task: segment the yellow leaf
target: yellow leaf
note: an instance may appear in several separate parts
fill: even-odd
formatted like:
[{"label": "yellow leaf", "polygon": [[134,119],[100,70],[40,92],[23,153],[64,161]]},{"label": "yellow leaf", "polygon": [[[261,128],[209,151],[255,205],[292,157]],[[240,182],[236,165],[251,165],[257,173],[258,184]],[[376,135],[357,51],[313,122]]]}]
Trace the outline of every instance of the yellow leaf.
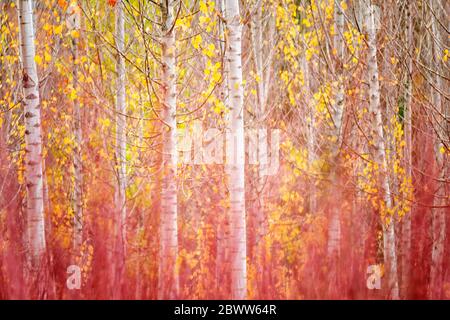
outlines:
[{"label": "yellow leaf", "polygon": [[51,57],[50,52],[49,54],[46,50],[44,53],[44,58],[45,62],[49,62],[51,61]]},{"label": "yellow leaf", "polygon": [[202,41],[202,37],[200,34],[192,38],[191,42],[194,48],[198,49],[200,45],[200,44]]},{"label": "yellow leaf", "polygon": [[200,16],[199,21],[201,25],[204,25],[210,22],[211,19],[207,16]]},{"label": "yellow leaf", "polygon": [[51,25],[49,23],[45,23],[43,27],[44,32],[45,31],[49,31],[51,29]]},{"label": "yellow leaf", "polygon": [[54,34],[55,34],[57,35],[62,33],[62,25],[60,25],[54,28]]},{"label": "yellow leaf", "polygon": [[37,64],[40,65],[42,64],[42,58],[38,55],[36,55],[34,59]]},{"label": "yellow leaf", "polygon": [[208,8],[205,1],[200,1],[199,6],[200,11],[204,14],[208,13]]},{"label": "yellow leaf", "polygon": [[76,90],[72,88],[68,95],[69,99],[73,101],[74,100],[77,98],[77,94]]},{"label": "yellow leaf", "polygon": [[72,38],[79,38],[80,35],[78,31],[76,30],[72,30],[70,33]]},{"label": "yellow leaf", "polygon": [[225,107],[222,101],[217,101],[213,109],[213,111],[217,114],[221,114],[225,109]]},{"label": "yellow leaf", "polygon": [[211,43],[207,47],[203,52],[209,57],[213,57],[215,54],[215,45]]},{"label": "yellow leaf", "polygon": [[310,27],[311,25],[310,21],[308,19],[304,18],[302,21],[302,24],[306,27]]},{"label": "yellow leaf", "polygon": [[110,120],[107,118],[101,118],[99,119],[99,123],[100,123],[102,127],[106,127],[106,128],[110,126],[111,124]]},{"label": "yellow leaf", "polygon": [[221,78],[221,74],[220,73],[215,71],[213,74],[212,78],[215,83],[218,83],[219,82]]}]

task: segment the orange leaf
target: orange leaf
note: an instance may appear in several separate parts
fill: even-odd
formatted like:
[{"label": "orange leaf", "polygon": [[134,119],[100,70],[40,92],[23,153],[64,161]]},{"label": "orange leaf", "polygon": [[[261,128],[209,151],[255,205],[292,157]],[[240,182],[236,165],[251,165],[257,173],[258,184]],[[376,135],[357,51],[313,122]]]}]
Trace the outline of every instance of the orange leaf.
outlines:
[{"label": "orange leaf", "polygon": [[58,0],[58,2],[59,6],[63,8],[64,9],[65,9],[67,5],[67,1],[65,0]]}]

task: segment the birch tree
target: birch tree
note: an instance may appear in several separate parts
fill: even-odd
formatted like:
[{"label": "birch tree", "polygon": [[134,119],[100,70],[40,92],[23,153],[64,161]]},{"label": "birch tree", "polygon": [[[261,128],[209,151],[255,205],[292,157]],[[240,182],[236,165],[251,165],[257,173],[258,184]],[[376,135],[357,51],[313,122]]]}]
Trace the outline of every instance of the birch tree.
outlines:
[{"label": "birch tree", "polygon": [[367,42],[369,51],[368,56],[369,94],[369,110],[372,128],[372,137],[374,144],[375,159],[380,171],[380,180],[385,208],[382,208],[382,210],[383,243],[384,259],[386,268],[387,286],[387,292],[392,299],[399,299],[399,294],[397,267],[397,258],[395,242],[395,231],[394,227],[395,215],[391,211],[393,206],[391,199],[389,177],[387,169],[386,151],[380,100],[380,88],[378,75],[377,48],[377,39],[376,41],[377,32],[375,22],[375,8],[369,0],[365,0],[365,20],[368,38]]},{"label": "birch tree", "polygon": [[[412,55],[415,53],[412,51],[413,45],[413,20],[411,12],[412,8],[412,4],[407,2],[406,7],[406,57],[407,64],[405,95],[405,114],[404,118],[405,124],[404,134],[406,147],[405,148],[406,172],[407,179],[412,180],[412,97],[413,90],[412,83],[412,69],[413,65],[412,60]],[[402,231],[402,244],[403,256],[401,268],[402,272],[401,287],[401,293],[403,298],[408,297],[408,293],[410,278],[411,246],[411,217],[412,211],[403,218]]]},{"label": "birch tree", "polygon": [[163,177],[161,201],[160,242],[160,255],[158,293],[158,298],[163,299],[176,298],[178,291],[178,278],[175,268],[178,251],[177,199],[177,185],[176,181],[177,169],[176,110],[176,102],[177,96],[176,87],[175,30],[174,32],[175,16],[175,6],[178,1],[172,0],[162,0],[160,4],[162,13],[161,32],[162,32],[161,47],[162,79],[161,78],[162,95],[163,148],[162,161],[164,175]]},{"label": "birch tree", "polygon": [[[78,253],[83,239],[83,196],[82,187],[83,183],[82,162],[82,155],[81,151],[82,141],[82,132],[81,113],[79,99],[76,97],[73,101],[73,133],[75,141],[75,145],[73,153],[74,182],[73,199],[73,203],[74,217],[73,221],[74,225],[73,238],[73,246],[75,253]],[[76,37],[73,37],[71,50],[73,62],[72,72],[73,80],[73,87],[76,92],[79,89],[78,78],[79,69],[78,52],[78,41]],[[67,26],[74,31],[78,32],[80,15],[79,12],[79,8],[73,4],[67,9]]]},{"label": "birch tree", "polygon": [[124,21],[124,5],[122,1],[118,1],[116,5],[116,26],[115,35],[117,54],[116,71],[117,75],[116,94],[116,150],[117,172],[116,196],[115,198],[117,211],[119,215],[119,226],[121,242],[125,241],[126,223],[126,138],[126,103],[125,80],[125,71],[124,46],[125,42]]},{"label": "birch tree", "polygon": [[432,242],[429,299],[442,299],[444,251],[446,236],[445,197],[446,199],[446,180],[449,176],[448,161],[448,157],[445,151],[444,141],[448,141],[448,124],[447,124],[450,113],[448,103],[443,103],[441,93],[443,89],[441,76],[443,72],[441,57],[441,52],[442,38],[439,23],[441,8],[439,0],[433,0],[431,7],[432,12],[431,23],[432,31],[434,36],[432,49],[434,60],[432,64],[436,70],[433,77],[432,100],[434,107],[437,112],[435,117],[437,120],[434,125],[436,129],[435,147],[436,157],[436,161],[439,173],[437,186],[434,198],[434,207],[432,210],[432,223],[431,228]]},{"label": "birch tree", "polygon": [[246,234],[246,228],[244,166],[245,157],[244,144],[244,120],[242,62],[241,39],[242,41],[242,27],[238,0],[225,0],[225,16],[227,32],[227,61],[229,70],[228,79],[228,86],[230,110],[229,120],[227,126],[227,145],[228,187],[230,195],[230,219],[231,275],[232,299],[245,299],[247,295]]},{"label": "birch tree", "polygon": [[334,128],[333,132],[336,142],[332,148],[332,158],[334,162],[331,173],[332,184],[336,187],[337,202],[331,210],[331,214],[328,226],[328,256],[330,260],[330,268],[335,269],[329,271],[331,276],[329,284],[329,289],[330,293],[337,287],[336,283],[337,279],[339,255],[340,255],[341,234],[340,215],[341,207],[339,204],[341,192],[339,190],[338,182],[339,162],[339,153],[342,140],[342,121],[344,110],[344,102],[345,97],[344,92],[344,86],[343,69],[345,48],[344,43],[344,13],[342,7],[343,2],[337,0],[334,2],[335,12],[335,24],[334,46],[337,54],[336,56],[337,60],[335,70],[338,84],[338,88],[335,100],[337,101],[333,107],[333,120]]},{"label": "birch tree", "polygon": [[23,86],[24,96],[23,103],[24,107],[25,129],[25,168],[26,202],[27,230],[29,242],[28,244],[31,261],[33,267],[38,267],[41,257],[45,250],[46,246],[45,240],[43,196],[42,144],[41,123],[41,116],[39,92],[39,82],[35,60],[35,39],[33,23],[33,0],[19,0],[20,41],[22,57],[23,73]]}]

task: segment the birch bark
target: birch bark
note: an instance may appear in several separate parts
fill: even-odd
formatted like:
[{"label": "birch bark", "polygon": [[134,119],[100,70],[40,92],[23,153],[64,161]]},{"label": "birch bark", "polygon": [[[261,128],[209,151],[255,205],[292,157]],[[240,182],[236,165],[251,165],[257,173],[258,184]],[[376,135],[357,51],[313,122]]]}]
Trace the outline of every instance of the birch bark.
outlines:
[{"label": "birch bark", "polygon": [[434,204],[435,208],[432,209],[432,245],[431,260],[429,297],[432,299],[441,299],[443,292],[443,276],[444,268],[443,268],[446,231],[445,202],[446,192],[446,180],[449,176],[448,169],[448,155],[441,153],[441,148],[445,148],[443,143],[446,133],[446,127],[448,127],[446,121],[450,114],[450,108],[448,103],[442,103],[441,93],[443,89],[441,75],[443,71],[442,68],[441,56],[442,48],[440,47],[442,40],[440,29],[437,20],[440,16],[439,0],[432,1],[432,8],[435,16],[432,17],[432,32],[435,38],[433,42],[433,48],[434,64],[437,72],[434,76],[433,101],[436,110],[439,110],[440,114],[435,117],[439,119],[435,125],[437,134],[436,141],[436,160],[439,172],[439,180],[434,198]]},{"label": "birch bark", "polygon": [[344,38],[344,16],[341,1],[335,0],[335,23],[334,48],[336,49],[337,59],[335,70],[338,84],[338,90],[336,94],[336,103],[333,108],[334,135],[336,139],[336,143],[333,147],[332,154],[332,158],[334,162],[330,176],[332,181],[332,185],[335,189],[336,202],[332,208],[328,226],[328,243],[327,252],[330,263],[329,268],[330,266],[329,293],[331,297],[335,293],[335,289],[338,288],[337,281],[339,277],[339,264],[341,237],[341,227],[340,214],[341,208],[340,204],[341,198],[341,193],[338,185],[339,181],[338,177],[339,165],[339,152],[342,140],[342,121],[344,109],[344,95],[343,72],[344,55],[345,49],[343,40]]},{"label": "birch bark", "polygon": [[[82,243],[83,221],[83,200],[82,185],[83,181],[82,168],[81,147],[82,143],[82,135],[81,118],[80,105],[77,97],[73,102],[73,130],[75,142],[75,147],[73,153],[74,181],[73,208],[74,206],[74,218],[73,223],[74,223],[73,246],[75,253],[78,253]],[[77,39],[73,38],[72,43],[73,69],[73,87],[78,93],[78,44]]]},{"label": "birch bark", "polygon": [[25,127],[25,167],[26,199],[27,229],[29,244],[29,251],[31,263],[33,267],[38,267],[42,255],[46,249],[45,238],[43,196],[42,146],[41,123],[39,88],[39,83],[35,59],[35,38],[33,24],[32,0],[19,0],[20,38],[23,69],[23,82],[24,98],[23,103],[24,107]]},{"label": "birch bark", "polygon": [[160,259],[159,272],[158,299],[173,299],[177,297],[179,282],[175,268],[178,252],[177,198],[177,190],[176,177],[177,173],[176,106],[176,77],[175,70],[176,66],[175,53],[175,34],[173,26],[175,22],[174,11],[176,0],[167,0],[161,1],[162,11],[162,31],[163,35],[161,40],[162,52],[162,67],[163,119],[164,123],[162,164],[164,173],[161,198],[162,204],[160,231]]},{"label": "birch bark", "polygon": [[232,299],[245,299],[247,294],[246,237],[246,229],[244,160],[244,120],[242,70],[241,41],[242,33],[242,27],[238,0],[226,0],[225,2],[228,37],[228,48],[227,57],[229,69],[228,88],[231,113],[229,120],[227,131],[227,147],[228,187],[230,194],[231,214],[230,219],[231,273]]},{"label": "birch bark", "polygon": [[[377,50],[375,18],[374,7],[369,0],[365,0],[366,7],[365,10],[365,22],[367,27],[369,52],[368,59],[369,91],[369,110],[373,127],[372,138],[374,141],[374,147],[376,162],[379,167],[379,173],[385,207],[386,214],[388,214],[392,208],[392,203],[390,189],[389,177],[387,168],[386,151],[380,101],[380,88],[378,76]],[[391,216],[382,219],[383,233],[384,256],[386,268],[387,282],[387,293],[393,299],[399,299],[399,291],[397,269],[397,258],[395,242],[395,231],[394,226],[395,216],[393,212]]]},{"label": "birch bark", "polygon": [[124,52],[125,35],[124,30],[124,6],[122,1],[118,1],[116,5],[116,26],[115,35],[117,54],[116,71],[117,75],[116,102],[116,148],[117,170],[117,182],[115,194],[116,208],[119,215],[119,230],[122,243],[124,243],[126,234],[126,164],[126,102],[125,79],[125,61],[123,56]]}]

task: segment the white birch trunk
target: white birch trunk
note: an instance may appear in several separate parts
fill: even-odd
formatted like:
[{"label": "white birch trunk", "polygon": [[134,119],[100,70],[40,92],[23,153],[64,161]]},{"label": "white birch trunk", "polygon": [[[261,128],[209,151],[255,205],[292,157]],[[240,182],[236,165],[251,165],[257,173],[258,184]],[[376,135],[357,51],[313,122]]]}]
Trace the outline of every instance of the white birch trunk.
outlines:
[{"label": "white birch trunk", "polygon": [[446,180],[449,176],[448,167],[448,156],[441,153],[440,149],[444,146],[442,142],[446,137],[446,119],[449,115],[449,107],[448,103],[442,103],[442,100],[440,91],[443,90],[441,75],[442,71],[441,55],[442,49],[439,44],[442,43],[441,34],[437,19],[440,15],[439,1],[437,0],[432,3],[433,10],[437,17],[432,17],[432,32],[435,38],[433,41],[433,46],[434,64],[437,72],[434,76],[433,101],[436,110],[440,111],[441,115],[435,117],[439,119],[435,125],[438,135],[436,138],[436,160],[439,171],[439,180],[433,204],[436,207],[432,209],[432,246],[431,259],[429,299],[442,299],[443,291],[443,279],[444,267],[443,269],[446,229],[445,205],[446,189]]},{"label": "white birch trunk", "polygon": [[38,267],[41,257],[45,250],[45,229],[43,197],[42,144],[40,104],[39,93],[39,84],[35,59],[35,51],[32,4],[32,0],[19,0],[20,37],[23,69],[23,82],[24,98],[23,102],[25,115],[25,162],[26,200],[27,229],[29,244],[29,251],[32,267]]},{"label": "white birch trunk", "polygon": [[161,1],[162,8],[163,24],[162,29],[163,35],[161,40],[162,50],[162,100],[164,126],[163,130],[163,150],[162,161],[164,175],[163,179],[161,200],[162,204],[160,231],[160,257],[159,272],[158,299],[172,299],[177,298],[179,282],[175,268],[178,252],[177,200],[177,185],[176,181],[177,169],[176,109],[176,77],[175,70],[176,66],[175,53],[175,34],[173,26],[174,22],[174,7],[176,2],[173,0]]},{"label": "white birch trunk", "polygon": [[334,108],[333,120],[335,127],[335,132],[337,139],[337,141],[334,153],[336,154],[341,146],[342,136],[342,122],[344,110],[345,104],[344,106],[345,101],[343,69],[345,49],[344,40],[344,14],[341,5],[342,2],[338,0],[335,0],[335,25],[334,46],[337,52],[338,63],[337,64],[338,87],[338,91],[336,95],[336,104]]},{"label": "white birch trunk", "polygon": [[[82,243],[83,219],[83,200],[82,185],[83,181],[82,170],[82,162],[81,153],[82,137],[81,118],[80,105],[77,97],[73,102],[74,132],[75,146],[73,155],[74,177],[74,193],[73,198],[74,216],[73,247],[76,254],[78,253]],[[78,57],[77,39],[73,39],[73,46],[72,51],[74,64],[73,65],[73,88],[78,91],[78,65],[76,61]]]},{"label": "white birch trunk", "polygon": [[[369,90],[369,109],[371,120],[374,125],[372,139],[374,140],[375,156],[380,169],[381,184],[385,205],[387,210],[392,208],[389,179],[387,167],[386,152],[380,101],[380,88],[378,76],[377,49],[376,34],[377,36],[374,14],[374,6],[367,0],[365,0],[366,6],[366,15],[365,20],[367,29],[369,53],[368,60]],[[397,257],[395,243],[395,230],[394,228],[395,214],[386,221],[382,221],[383,229],[384,252],[387,280],[387,292],[392,299],[399,299],[399,291],[397,269]]]},{"label": "white birch trunk", "polygon": [[[334,46],[337,52],[337,66],[336,71],[338,78],[338,90],[336,96],[336,104],[333,111],[334,131],[336,139],[336,144],[334,145],[332,154],[333,160],[337,159],[342,139],[342,120],[344,108],[344,88],[342,70],[345,49],[343,40],[344,28],[344,17],[340,1],[335,0],[335,27],[336,33],[334,37]],[[332,208],[330,220],[328,228],[328,253],[329,257],[339,257],[339,247],[341,238],[340,217],[340,208],[339,203],[336,203],[334,208]],[[339,189],[337,178],[338,161],[334,161],[336,163],[333,167],[331,175],[332,185]]]},{"label": "white birch trunk", "polygon": [[123,56],[124,52],[124,43],[125,39],[124,28],[124,18],[123,5],[122,1],[118,1],[116,7],[116,28],[115,33],[117,54],[116,71],[117,75],[116,112],[116,150],[117,172],[117,178],[118,180],[115,193],[116,209],[119,216],[119,228],[121,243],[124,244],[126,236],[126,151],[126,102],[125,79],[125,60]]},{"label": "white birch trunk", "polygon": [[245,189],[245,180],[244,163],[245,159],[244,148],[244,115],[243,98],[241,45],[242,29],[240,13],[238,0],[225,0],[227,28],[228,32],[228,48],[227,57],[229,68],[228,88],[231,113],[229,119],[227,137],[227,147],[228,187],[230,194],[231,214],[230,218],[231,266],[231,277],[232,299],[245,299],[247,294],[246,237]]}]

